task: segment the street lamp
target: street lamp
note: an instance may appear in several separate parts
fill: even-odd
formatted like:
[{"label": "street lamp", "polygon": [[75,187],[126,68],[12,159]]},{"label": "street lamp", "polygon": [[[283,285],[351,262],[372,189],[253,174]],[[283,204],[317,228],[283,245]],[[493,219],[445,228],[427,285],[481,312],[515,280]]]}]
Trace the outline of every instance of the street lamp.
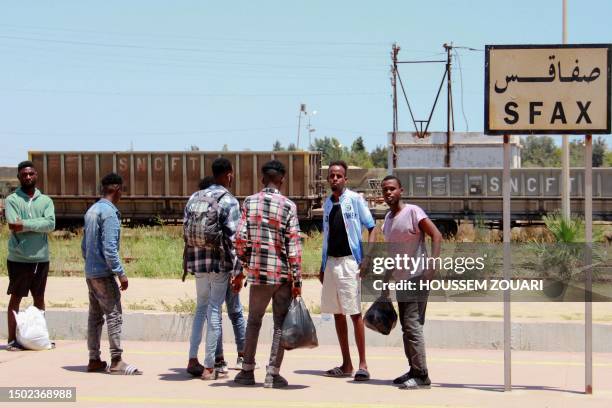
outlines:
[{"label": "street lamp", "polygon": [[307,127],[308,131],[309,141],[308,149],[310,149],[310,147],[312,144],[312,133],[315,132],[316,129],[312,128],[311,125],[311,117],[316,115],[318,111],[314,110],[308,117],[308,123]]},{"label": "street lamp", "polygon": [[303,104],[300,104],[300,109],[298,115],[298,122],[297,137],[297,141],[296,146],[299,150],[300,142],[301,120],[301,118],[303,113],[307,117],[306,104],[301,103]]},{"label": "street lamp", "polygon": [[300,104],[300,108],[298,117],[297,141],[296,146],[299,150],[300,144],[301,122],[302,115],[308,119],[307,126],[309,141],[309,147],[311,143],[311,135],[316,130],[311,127],[311,117],[317,114],[317,112],[315,109],[310,115],[308,112],[305,104]]}]

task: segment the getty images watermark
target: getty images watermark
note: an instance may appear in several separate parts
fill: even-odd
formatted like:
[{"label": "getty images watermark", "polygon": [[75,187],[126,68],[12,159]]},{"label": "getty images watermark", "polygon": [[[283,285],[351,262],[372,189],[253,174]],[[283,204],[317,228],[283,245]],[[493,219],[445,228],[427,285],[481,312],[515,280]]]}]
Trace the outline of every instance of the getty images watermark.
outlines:
[{"label": "getty images watermark", "polygon": [[480,257],[428,257],[424,256],[412,257],[405,254],[397,254],[393,257],[373,257],[372,262],[372,272],[377,275],[382,275],[390,272],[399,275],[409,274],[411,278],[394,281],[387,281],[381,278],[373,281],[373,286],[375,290],[412,291],[484,291],[511,290],[516,291],[521,290],[542,291],[544,287],[544,279],[519,279],[515,280],[503,279],[467,279],[463,280],[421,279],[415,279],[423,276],[429,271],[451,271],[460,276],[468,271],[485,271],[485,264],[486,254]]},{"label": "getty images watermark", "polygon": [[[510,293],[512,301],[595,301],[612,301],[612,265],[609,246],[594,244],[566,244],[518,243],[514,244],[466,243],[443,243],[439,257],[428,256],[427,251],[421,243],[392,244],[388,243],[365,244],[367,257],[362,264],[361,274],[362,282],[362,299],[367,302],[376,300],[382,295],[402,301],[503,301],[505,293]],[[511,260],[508,275],[504,275],[504,249]],[[593,283],[587,287],[586,281]]]}]

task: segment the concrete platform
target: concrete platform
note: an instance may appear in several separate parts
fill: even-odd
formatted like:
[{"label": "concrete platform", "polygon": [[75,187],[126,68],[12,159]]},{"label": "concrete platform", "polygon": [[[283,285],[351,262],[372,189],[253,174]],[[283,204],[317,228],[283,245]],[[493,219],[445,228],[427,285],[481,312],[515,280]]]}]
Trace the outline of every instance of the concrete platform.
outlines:
[{"label": "concrete platform", "polygon": [[[119,407],[175,407],[190,406],[213,407],[272,407],[286,408],[309,407],[323,408],[366,407],[496,407],[612,407],[612,354],[594,354],[594,395],[582,394],[584,373],[582,355],[577,353],[515,352],[513,356],[513,392],[503,392],[503,355],[502,351],[428,349],[428,361],[433,384],[430,390],[404,391],[391,386],[391,379],[406,370],[406,361],[401,348],[368,348],[368,358],[372,380],[359,384],[349,379],[330,379],[322,376],[322,371],[339,364],[337,346],[324,346],[310,350],[294,350],[286,353],[281,373],[289,380],[290,387],[282,390],[262,389],[264,369],[256,369],[256,387],[239,387],[231,381],[237,371],[230,371],[231,379],[206,382],[189,377],[184,370],[187,359],[187,342],[123,342],[125,360],[144,370],[144,376],[128,377],[84,373],[87,356],[85,341],[59,341],[56,350],[40,352],[14,352],[0,351],[0,371],[2,375],[1,386],[72,386],[77,388],[77,403],[51,403],[50,406]],[[269,345],[260,344],[258,362],[263,363],[269,352]],[[235,359],[234,346],[226,343],[227,359]],[[38,403],[0,404],[9,407],[42,406]],[[108,356],[105,342],[102,355]]]},{"label": "concrete platform", "polygon": [[[501,321],[465,319],[434,319],[426,320],[425,329],[425,337],[429,346],[436,348],[463,349],[484,349],[495,350],[503,348],[503,326]],[[533,351],[562,351],[576,352],[584,350],[584,324],[569,322],[512,322],[512,348],[516,350]],[[125,311],[124,315],[123,336],[124,340],[153,341],[188,341],[192,324],[192,316],[188,314]],[[46,315],[51,338],[63,340],[82,340],[86,338],[87,318],[87,310],[47,310]],[[337,339],[333,320],[331,316],[311,315],[315,324],[320,345],[337,345]],[[366,339],[368,347],[402,347],[402,334],[399,323],[388,337],[366,329]],[[612,352],[612,324],[593,324],[593,351],[598,352]],[[264,319],[260,338],[261,342],[271,342],[272,326],[271,314],[267,314]],[[233,334],[230,320],[224,312],[223,326],[226,339],[231,339]],[[5,313],[0,313],[0,338],[5,338],[7,329]]]},{"label": "concrete platform", "polygon": [[[195,285],[192,278],[182,283],[179,278],[173,279],[151,279],[130,277],[129,289],[121,294],[124,311],[145,312],[164,312],[182,310],[193,306],[195,297]],[[540,323],[545,322],[580,322],[584,320],[584,304],[576,302],[512,302],[512,322]],[[446,320],[503,321],[503,302],[444,302],[430,301],[427,308],[427,318]],[[88,292],[84,277],[49,277],[45,295],[47,309],[68,309],[73,310],[88,309]],[[321,284],[317,279],[308,279],[303,282],[303,299],[314,314],[318,314],[320,310]],[[612,302],[594,302],[593,307],[593,322],[603,324],[612,324]],[[0,289],[5,290],[8,285],[8,278],[0,275]],[[240,293],[243,304],[248,305],[248,289]],[[0,307],[5,309],[8,302],[8,296],[0,296]],[[31,298],[24,298],[23,306],[31,303]]]}]

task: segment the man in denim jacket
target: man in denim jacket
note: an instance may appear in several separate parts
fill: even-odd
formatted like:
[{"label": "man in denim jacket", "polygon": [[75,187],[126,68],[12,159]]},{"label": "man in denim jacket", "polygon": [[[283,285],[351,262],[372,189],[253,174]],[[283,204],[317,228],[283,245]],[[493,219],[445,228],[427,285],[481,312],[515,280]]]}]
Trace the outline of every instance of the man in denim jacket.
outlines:
[{"label": "man in denim jacket", "polygon": [[357,381],[364,381],[370,379],[365,356],[365,330],[361,310],[360,265],[363,260],[361,244],[363,226],[369,230],[369,242],[375,241],[374,227],[375,222],[363,197],[345,187],[347,180],[347,165],[343,160],[330,163],[328,170],[328,179],[332,192],[324,204],[322,263],[319,278],[322,283],[321,313],[329,313],[334,315],[336,328],[342,355],[342,365],[328,370],[325,374],[331,377],[346,377],[354,375],[349,349],[346,315],[350,315],[354,328],[356,344],[359,352],[359,368],[353,377]]},{"label": "man in denim jacket", "polygon": [[[111,172],[101,180],[103,197],[93,205],[89,209],[85,215],[85,221],[82,244],[82,253],[85,260],[85,272],[89,295],[88,333],[87,339],[89,354],[88,372],[96,372],[107,371],[111,374],[133,375],[142,374],[136,367],[125,363],[122,359],[122,351],[120,341],[120,337],[122,325],[122,311],[120,290],[126,290],[128,286],[128,279],[122,266],[119,254],[120,242],[120,214],[116,206],[121,197],[123,181],[121,176]],[[100,359],[100,339],[105,316],[110,345],[111,361],[110,367]],[[119,278],[120,288],[116,281],[115,276]]]}]

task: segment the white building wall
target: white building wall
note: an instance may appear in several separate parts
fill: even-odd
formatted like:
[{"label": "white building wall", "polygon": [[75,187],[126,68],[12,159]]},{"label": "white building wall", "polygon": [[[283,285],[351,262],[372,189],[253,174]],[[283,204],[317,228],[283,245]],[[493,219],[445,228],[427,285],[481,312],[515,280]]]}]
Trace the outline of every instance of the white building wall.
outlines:
[{"label": "white building wall", "polygon": [[[451,137],[450,156],[451,168],[503,168],[503,136],[488,136],[475,132],[470,133],[453,133]],[[440,132],[433,133],[425,138],[419,138],[412,132],[398,132],[396,144],[397,168],[430,168],[445,167],[446,143],[446,133]],[[520,156],[520,142],[518,137],[512,137],[510,142],[511,146],[511,167],[516,168],[521,167]],[[391,134],[389,134],[389,143],[391,148]],[[393,158],[389,149],[389,159]]]}]

